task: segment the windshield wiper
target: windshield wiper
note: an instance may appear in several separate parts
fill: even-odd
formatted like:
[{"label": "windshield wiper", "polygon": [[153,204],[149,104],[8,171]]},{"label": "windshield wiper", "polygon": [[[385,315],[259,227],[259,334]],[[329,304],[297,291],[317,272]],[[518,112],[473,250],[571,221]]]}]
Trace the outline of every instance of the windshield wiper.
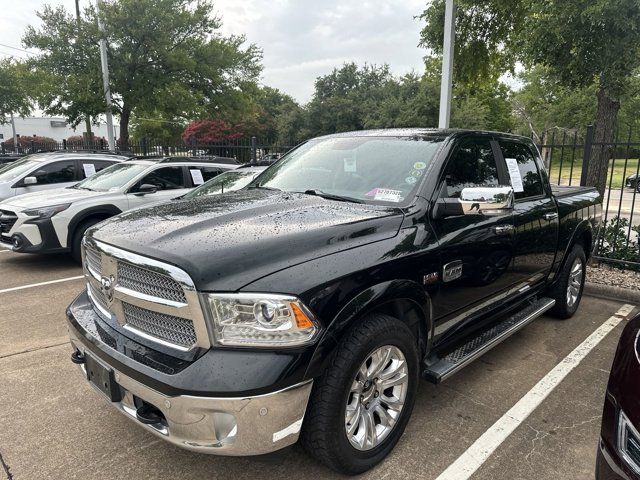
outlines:
[{"label": "windshield wiper", "polygon": [[342,196],[328,193],[322,191],[318,189],[310,189],[303,192],[296,192],[298,193],[302,193],[304,194],[318,196],[327,199],[331,200],[349,202],[362,204],[365,203],[361,200],[356,198],[346,196]]}]

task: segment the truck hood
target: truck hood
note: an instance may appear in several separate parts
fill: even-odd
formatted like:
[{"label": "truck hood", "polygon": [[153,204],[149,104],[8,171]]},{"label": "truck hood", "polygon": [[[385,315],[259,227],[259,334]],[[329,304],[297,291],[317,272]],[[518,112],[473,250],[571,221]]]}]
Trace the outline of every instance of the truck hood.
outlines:
[{"label": "truck hood", "polygon": [[5,206],[10,207],[15,210],[20,210],[45,207],[62,204],[71,203],[93,197],[103,195],[107,192],[100,192],[68,188],[57,188],[24,194],[5,200]]},{"label": "truck hood", "polygon": [[146,256],[173,264],[187,271],[200,291],[235,291],[256,280],[279,270],[323,256],[396,236],[404,216],[402,209],[328,200],[316,196],[258,189],[251,189],[189,200],[175,200],[165,204],[129,211],[115,217],[87,234],[98,240]]}]

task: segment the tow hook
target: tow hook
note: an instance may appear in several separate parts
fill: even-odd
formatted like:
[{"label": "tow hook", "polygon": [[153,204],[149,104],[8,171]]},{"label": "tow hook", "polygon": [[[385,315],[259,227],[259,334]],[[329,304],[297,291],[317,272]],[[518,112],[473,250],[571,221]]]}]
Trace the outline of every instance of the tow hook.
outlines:
[{"label": "tow hook", "polygon": [[156,408],[145,403],[136,410],[136,418],[142,423],[149,425],[154,425],[162,422],[164,418],[163,414]]},{"label": "tow hook", "polygon": [[77,350],[71,354],[71,361],[75,364],[82,364],[86,363],[86,360],[84,354],[78,350]]}]

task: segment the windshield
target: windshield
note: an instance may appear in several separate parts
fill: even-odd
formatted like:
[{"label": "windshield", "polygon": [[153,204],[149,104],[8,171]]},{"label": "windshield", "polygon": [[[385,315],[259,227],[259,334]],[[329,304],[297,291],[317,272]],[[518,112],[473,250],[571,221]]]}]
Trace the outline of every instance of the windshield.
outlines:
[{"label": "windshield", "polygon": [[0,182],[6,182],[11,181],[15,179],[35,166],[37,162],[33,156],[27,156],[20,159],[7,164],[0,167]]},{"label": "windshield", "polygon": [[280,162],[267,169],[251,186],[256,187],[269,188],[292,192],[299,192],[363,202],[399,204],[412,197],[429,163],[434,156],[442,140],[438,138],[398,137],[338,137],[312,140],[291,152]]},{"label": "windshield", "polygon": [[74,188],[85,189],[96,191],[108,191],[122,188],[141,173],[148,169],[149,165],[122,162],[106,168],[99,172],[75,185]]},{"label": "windshield", "polygon": [[260,172],[255,170],[235,170],[225,172],[210,180],[181,197],[187,199],[204,196],[219,194],[230,191],[238,190],[249,184]]}]

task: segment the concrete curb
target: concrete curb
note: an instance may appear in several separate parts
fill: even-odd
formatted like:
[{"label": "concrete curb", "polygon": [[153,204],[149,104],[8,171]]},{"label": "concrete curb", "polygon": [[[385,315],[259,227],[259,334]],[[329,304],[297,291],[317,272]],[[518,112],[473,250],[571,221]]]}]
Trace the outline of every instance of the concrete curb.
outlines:
[{"label": "concrete curb", "polygon": [[640,290],[636,290],[588,282],[586,282],[584,288],[584,294],[595,297],[598,297],[608,299],[620,300],[632,303],[636,305],[640,305]]}]

